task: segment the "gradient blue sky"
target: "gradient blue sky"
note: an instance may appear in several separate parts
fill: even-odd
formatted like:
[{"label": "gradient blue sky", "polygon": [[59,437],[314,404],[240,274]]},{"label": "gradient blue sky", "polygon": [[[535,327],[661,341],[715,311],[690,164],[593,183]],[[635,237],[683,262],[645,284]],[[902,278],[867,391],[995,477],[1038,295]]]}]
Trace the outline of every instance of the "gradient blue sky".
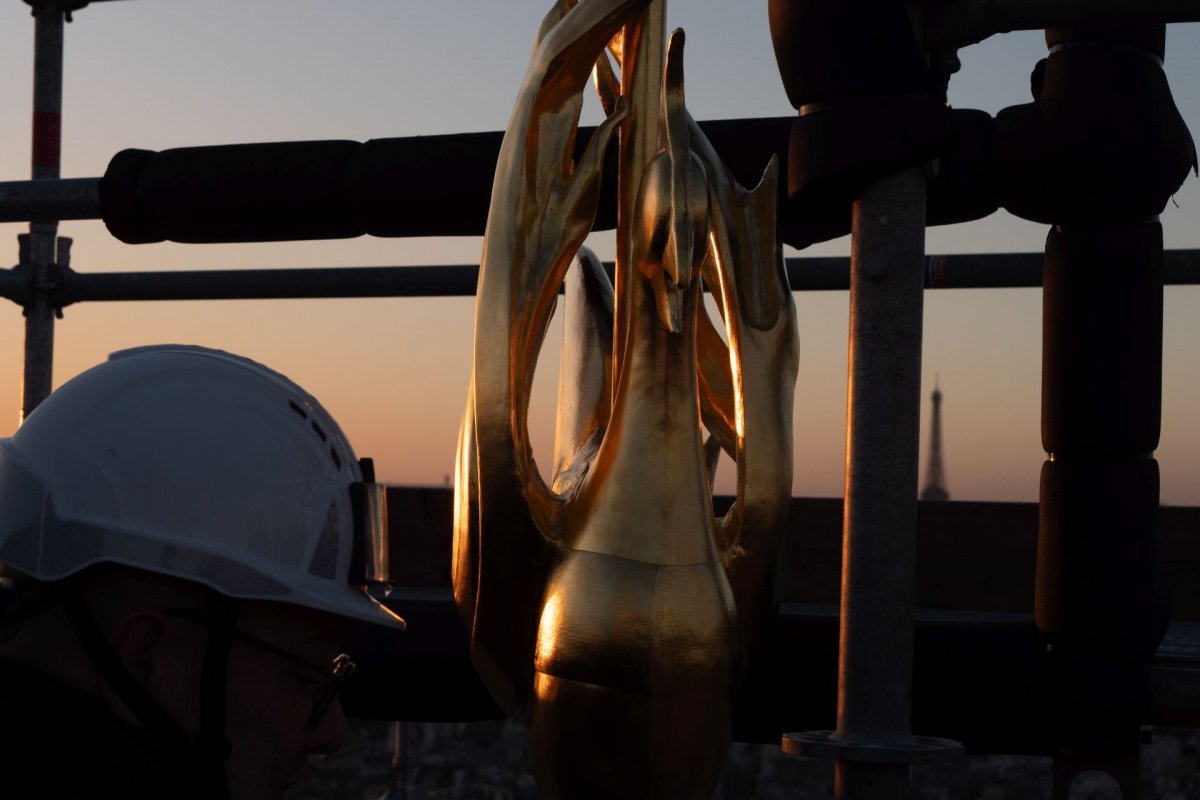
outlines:
[{"label": "gradient blue sky", "polygon": [[[118,0],[78,11],[66,32],[63,176],[98,176],[117,150],[239,142],[333,138],[355,139],[503,129],[541,17],[551,3],[526,0]],[[472,300],[373,300],[197,302],[94,304],[68,308],[57,334],[56,386],[118,348],[166,340],[218,346],[260,359],[303,383],[339,417],[360,454],[375,455],[383,480],[440,485],[450,470],[470,366]],[[948,484],[955,499],[1034,500],[1042,454],[1039,438],[1041,304],[1039,290],[956,291],[926,293],[924,376],[926,398],[938,374],[943,391]],[[79,271],[462,263],[478,260],[480,239],[384,239],[245,245],[122,245],[97,222],[68,222],[61,232],[75,239],[73,266]],[[686,64],[688,105],[697,119],[791,115],[774,65],[764,1],[672,0],[668,22],[688,31]],[[798,293],[802,355],[797,393],[795,495],[840,496],[843,476],[847,293]],[[1167,288],[1162,463],[1164,503],[1200,504],[1200,287]],[[29,171],[33,19],[19,0],[0,3],[0,95],[0,180],[25,179]],[[1028,100],[1028,74],[1045,49],[1039,33],[997,36],[962,53],[963,70],[951,83],[951,104],[991,111]],[[928,231],[929,253],[1040,251],[1046,229],[1000,213],[980,222]],[[1200,25],[1177,25],[1168,34],[1167,71],[1177,102],[1194,133],[1200,130]],[[18,307],[0,310],[0,434],[9,434],[17,422],[23,328]],[[1200,248],[1200,182],[1190,179],[1163,215],[1168,248]],[[537,380],[535,448],[549,452],[558,346],[551,336]],[[0,225],[13,264],[21,225]],[[848,254],[846,239],[811,248],[811,254]],[[606,258],[612,253],[611,234],[596,234],[588,243]],[[598,105],[591,101],[584,121],[598,120]]]}]

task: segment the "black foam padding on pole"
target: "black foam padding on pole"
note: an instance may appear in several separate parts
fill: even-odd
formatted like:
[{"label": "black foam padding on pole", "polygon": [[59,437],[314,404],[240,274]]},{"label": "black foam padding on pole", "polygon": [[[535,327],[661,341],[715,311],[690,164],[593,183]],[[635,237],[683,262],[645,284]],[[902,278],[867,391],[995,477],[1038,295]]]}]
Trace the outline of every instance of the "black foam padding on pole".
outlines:
[{"label": "black foam padding on pole", "polygon": [[788,192],[793,201],[799,203],[802,212],[817,220],[826,221],[828,212],[841,214],[841,205],[849,203],[862,187],[914,165],[931,160],[951,141],[949,111],[930,98],[903,96],[882,96],[863,101],[852,99],[833,103],[829,110],[803,115],[794,120],[788,155]]},{"label": "black foam padding on pole", "polygon": [[[916,165],[933,162],[952,142],[952,116],[944,101],[944,86],[928,65],[904,3],[899,0],[770,0],[769,11],[772,39],[780,72],[790,103],[800,112],[792,127],[786,163],[788,202],[784,216],[785,241],[799,247],[848,232],[851,204],[863,187]],[[939,221],[962,221],[952,211]],[[972,203],[968,215],[979,206]]]},{"label": "black foam padding on pole", "polygon": [[[439,136],[378,139],[367,142],[290,142],[182,148],[160,152],[127,149],[114,156],[99,186],[101,214],[112,235],[125,243],[138,244],[170,240],[184,242],[236,242],[341,238],[366,234],[378,236],[478,236],[484,233],[496,160],[502,140],[500,131]],[[939,176],[930,181],[929,224],[948,224],[980,218],[996,208],[995,180],[990,166],[995,142],[990,118],[981,111],[955,111],[948,117],[953,123]],[[773,155],[787,169],[793,117],[703,121],[699,124],[739,183],[753,188]],[[783,241],[799,248],[849,232],[849,190],[789,201],[786,182],[780,182],[779,229]],[[616,151],[611,149],[605,162],[594,231],[616,227]],[[857,179],[893,168],[895,151],[875,150],[866,169],[852,158],[846,171]],[[817,148],[805,145],[806,162],[824,181],[827,169]],[[577,158],[595,129],[581,128],[576,141]],[[844,157],[854,155],[842,144],[838,145]],[[927,131],[927,120],[911,123]],[[833,175],[831,185],[846,181]]]},{"label": "black foam padding on pole", "polygon": [[995,170],[996,140],[995,122],[987,112],[968,109],[952,109],[951,116],[952,137],[938,155],[938,169],[928,184],[927,225],[955,224],[982,218],[998,210],[999,202]]},{"label": "black foam padding on pole", "polygon": [[1162,229],[1157,222],[1134,227],[1072,232],[1053,229],[1048,236],[1043,281],[1043,339],[1042,436],[1044,449],[1059,458],[1130,458],[1152,453],[1158,446],[1161,416],[1163,291],[1162,286]]},{"label": "black foam padding on pole", "polygon": [[[998,177],[1002,204],[1012,213],[1025,219],[1053,224],[1080,225],[1126,224],[1150,218],[1160,213],[1196,163],[1195,145],[1175,104],[1162,69],[1152,51],[1118,41],[1116,47],[1088,39],[1067,41],[1067,35],[1080,35],[1077,29],[1058,29],[1052,39],[1069,47],[1050,54],[1034,76],[1037,103],[1003,109],[997,116]],[[1131,30],[1124,39],[1155,46],[1163,25]]]},{"label": "black foam padding on pole", "polygon": [[1055,757],[1064,752],[1106,760],[1129,750],[1137,750],[1141,743],[1140,729],[1153,707],[1148,659],[1087,657],[1067,651],[1043,653],[1039,666],[1037,719],[1041,728],[1040,735],[1053,737],[1055,745],[1046,749]]},{"label": "black foam padding on pole", "polygon": [[[378,139],[362,144],[347,141],[289,142],[183,148],[158,152],[125,150],[112,159],[101,183],[101,211],[112,235],[129,244],[169,240],[183,242],[236,242],[341,238],[367,234],[379,236],[480,236],[485,230],[493,178],[503,133],[488,132],[439,136]],[[756,185],[772,155],[785,161],[790,117],[702,122],[701,126],[738,180],[748,187]],[[611,146],[604,168],[594,230],[613,229],[616,224],[617,163]],[[580,128],[574,154],[579,158],[595,128]]]},{"label": "black foam padding on pole", "polygon": [[138,181],[145,166],[155,154],[152,150],[126,149],[116,154],[111,160],[98,186],[100,211],[104,222],[110,233],[119,240],[128,244],[140,244],[160,242],[164,240],[163,236],[148,225],[138,190]]},{"label": "black foam padding on pole", "polygon": [[1035,608],[1039,630],[1059,647],[1113,658],[1153,656],[1170,619],[1165,587],[1162,549],[1158,543],[1159,467],[1153,457],[1119,461],[1046,461],[1041,472],[1038,551],[1039,557]]},{"label": "black foam padding on pole", "polygon": [[[1006,209],[1026,218],[1056,224],[1047,241],[1044,280],[1042,438],[1051,459],[1042,470],[1035,616],[1045,644],[1041,680],[1046,720],[1060,751],[1096,759],[1104,770],[1126,765],[1139,744],[1139,727],[1151,714],[1149,667],[1170,619],[1158,535],[1159,477],[1157,463],[1149,457],[1158,443],[1160,427],[1162,322],[1162,231],[1155,219],[1196,158],[1192,142],[1174,104],[1161,67],[1162,24],[1131,24],[1129,28],[1090,25],[1047,32],[1052,51],[1033,74],[1034,105],[1005,110],[997,119],[1001,195]],[[1066,768],[1056,769],[1056,796],[1066,796]]]},{"label": "black foam padding on pole", "polygon": [[172,241],[187,243],[238,242],[345,238],[361,235],[351,220],[343,189],[344,168],[359,143],[349,141],[316,141],[233,145],[161,151],[148,162],[139,179],[138,191],[150,226]]},{"label": "black foam padding on pole", "polygon": [[1054,124],[1049,127],[1049,147],[1058,169],[1051,198],[1061,204],[1052,221],[1059,224],[1116,222],[1143,219],[1159,214],[1187,175],[1196,158],[1192,139],[1174,102],[1162,68],[1142,53],[1084,46],[1052,54],[1047,61],[1041,100],[1043,109],[1052,109]]},{"label": "black foam padding on pole", "polygon": [[503,137],[497,131],[443,136],[377,139],[366,142],[357,149],[347,164],[345,183],[351,219],[360,231],[377,236],[445,236],[478,235],[481,231],[480,220],[486,220],[490,199],[489,188]]},{"label": "black foam padding on pole", "polygon": [[[494,174],[503,137],[501,132],[474,133],[370,140],[361,146],[351,159],[346,172],[346,191],[353,221],[365,234],[388,237],[481,235],[485,229]],[[616,149],[610,145],[604,164],[594,230],[604,230],[616,227],[617,168]],[[760,130],[752,126],[742,130],[721,122],[704,124],[714,139],[736,139],[740,145]],[[573,157],[580,158],[596,128],[585,127],[578,130]],[[749,150],[765,165],[770,156],[767,140]],[[781,121],[771,120],[776,128],[781,127]]]},{"label": "black foam padding on pole", "polygon": [[769,19],[778,66],[791,105],[798,109],[807,104],[857,96],[894,95],[928,91],[931,76],[902,0],[769,0]]},{"label": "black foam padding on pole", "polygon": [[1045,462],[1042,470],[1039,521],[1036,621],[1046,646],[1041,670],[1045,704],[1060,743],[1082,752],[1094,752],[1136,742],[1139,724],[1150,711],[1149,660],[1160,645],[1170,619],[1162,546],[1158,539],[1159,470],[1154,458],[1106,462],[1074,461]]},{"label": "black foam padding on pole", "polygon": [[[834,135],[833,126],[805,128],[802,120],[795,121],[796,133],[789,141],[788,162],[789,183],[794,179],[807,190],[781,199],[780,231],[783,242],[798,248],[849,234],[851,227],[851,204],[856,187],[876,176],[882,176],[911,161],[911,153],[902,156],[874,142],[860,142],[862,149],[871,153],[866,160],[844,145],[849,141],[878,134],[851,131],[849,139]],[[996,175],[996,124],[987,112],[968,109],[948,109],[948,115],[939,110],[939,117],[948,120],[948,129],[938,126],[925,128],[937,139],[924,154],[937,160],[937,169],[928,183],[926,224],[931,226],[962,223],[982,218],[999,209],[998,181]],[[818,141],[832,138],[838,143],[827,160]],[[865,121],[867,125],[880,125],[879,118]]]},{"label": "black foam padding on pole", "polygon": [[[1046,143],[1046,122],[1036,102],[1003,108],[995,115],[997,189],[1001,203],[1008,212],[1023,219],[1045,222],[1051,215],[1048,182],[1054,168]],[[1040,78],[1035,78],[1035,82],[1040,88]]]}]

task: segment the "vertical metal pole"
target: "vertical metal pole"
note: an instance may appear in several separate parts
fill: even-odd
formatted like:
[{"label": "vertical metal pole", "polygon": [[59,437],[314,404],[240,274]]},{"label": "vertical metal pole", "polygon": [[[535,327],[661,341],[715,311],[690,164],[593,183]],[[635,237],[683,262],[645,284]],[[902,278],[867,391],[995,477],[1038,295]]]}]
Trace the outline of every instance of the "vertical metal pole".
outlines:
[{"label": "vertical metal pole", "polygon": [[[926,180],[918,167],[866,187],[853,204],[852,233],[848,406],[839,669],[838,727],[833,739],[851,745],[860,742],[901,747],[911,742],[911,697],[923,294],[923,271]],[[909,767],[903,764],[875,765],[839,759],[836,763],[836,796],[848,800],[904,797],[908,787]]]},{"label": "vertical metal pole", "polygon": [[[32,129],[32,179],[59,179],[60,171],[64,12],[49,4],[34,6],[34,79]],[[21,416],[23,420],[50,393],[52,382],[55,310],[46,291],[56,259],[57,222],[45,221],[30,223],[29,263],[23,266],[30,270],[34,291],[25,310],[25,356]]]}]

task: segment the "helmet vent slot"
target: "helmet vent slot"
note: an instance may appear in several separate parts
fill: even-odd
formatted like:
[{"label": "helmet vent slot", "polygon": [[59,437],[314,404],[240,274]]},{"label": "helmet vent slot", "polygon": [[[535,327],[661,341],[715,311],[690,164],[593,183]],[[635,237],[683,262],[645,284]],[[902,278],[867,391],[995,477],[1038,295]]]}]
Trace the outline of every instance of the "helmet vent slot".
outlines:
[{"label": "helmet vent slot", "polygon": [[288,400],[288,404],[292,410],[298,414],[302,419],[307,419],[308,415],[306,411],[299,404],[292,400]]},{"label": "helmet vent slot", "polygon": [[327,441],[327,435],[323,428],[315,421],[312,421],[311,424],[312,428],[317,434],[323,442]]},{"label": "helmet vent slot", "polygon": [[330,448],[330,454],[335,465],[336,469],[341,470],[342,466],[342,461],[335,448],[332,445]]}]

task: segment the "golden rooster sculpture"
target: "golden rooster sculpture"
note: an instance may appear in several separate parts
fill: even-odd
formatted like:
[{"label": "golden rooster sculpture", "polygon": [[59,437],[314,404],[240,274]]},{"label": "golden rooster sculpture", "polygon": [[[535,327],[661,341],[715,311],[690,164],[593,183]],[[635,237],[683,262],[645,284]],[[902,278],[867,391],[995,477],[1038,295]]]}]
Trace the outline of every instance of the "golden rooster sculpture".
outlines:
[{"label": "golden rooster sculpture", "polygon": [[[458,451],[453,576],[455,598],[470,634],[472,660],[500,705],[528,726],[532,769],[544,798],[709,799],[720,776],[736,685],[763,627],[775,613],[778,563],[791,489],[792,405],[798,355],[794,306],[775,233],[776,167],[772,161],[755,190],[739,187],[683,106],[682,31],[672,35],[663,61],[663,0],[559,0],[543,23],[500,153],[479,279],[472,380]],[[563,281],[567,284],[555,449],[549,485],[540,475],[529,444],[527,414],[534,367]],[[622,150],[616,291],[593,254],[581,247],[593,224],[605,151],[618,131]],[[593,70],[607,115],[577,159],[573,156],[583,93]],[[737,500],[722,518],[713,516],[712,485],[721,448],[737,462]],[[718,322],[704,308],[702,284],[715,294]],[[617,79],[606,52],[617,57],[622,77]]]}]

